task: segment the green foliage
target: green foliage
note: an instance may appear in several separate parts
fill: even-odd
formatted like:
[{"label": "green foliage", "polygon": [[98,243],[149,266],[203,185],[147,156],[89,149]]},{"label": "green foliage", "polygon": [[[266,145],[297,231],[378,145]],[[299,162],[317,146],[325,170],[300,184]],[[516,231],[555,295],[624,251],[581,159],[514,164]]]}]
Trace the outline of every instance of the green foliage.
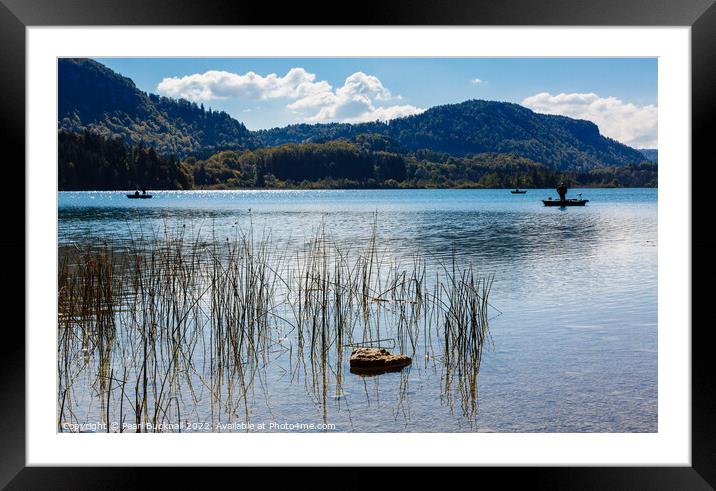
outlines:
[{"label": "green foliage", "polygon": [[658,164],[645,161],[639,164],[632,164],[621,167],[606,167],[595,169],[586,174],[576,174],[574,177],[577,182],[585,182],[594,187],[658,187]]},{"label": "green foliage", "polygon": [[425,160],[413,160],[408,166],[408,180],[416,187],[470,187],[493,188],[524,187],[550,187],[557,177],[557,172],[548,167],[515,154],[483,153],[463,158],[450,157],[446,160],[438,163]]},{"label": "green foliage", "polygon": [[164,157],[157,154],[154,149],[141,146],[127,147],[119,137],[107,139],[87,131],[80,133],[68,133],[61,130],[58,135],[58,186],[60,191],[67,190],[131,190],[143,188],[152,189],[191,189],[192,180],[186,164],[181,163],[170,157]]},{"label": "green foliage", "polygon": [[242,152],[228,151],[218,153],[205,160],[193,162],[194,180],[197,186],[211,187],[222,182],[236,187],[276,187],[278,182],[288,181],[293,187],[302,182],[310,183],[323,180],[362,182],[374,177],[377,173],[388,178],[405,176],[404,160],[399,156],[382,152],[375,153],[364,150],[353,144],[343,141],[331,141],[321,144],[312,143],[302,144],[291,144]]},{"label": "green foliage", "polygon": [[646,161],[653,163],[658,164],[658,150],[656,149],[638,149],[638,150],[644,157]]},{"label": "green foliage", "polygon": [[656,150],[638,151],[600,135],[597,126],[590,122],[559,116],[538,114],[516,104],[476,100],[431,108],[423,113],[390,121],[355,124],[303,124],[253,132],[224,112],[211,111],[183,99],[176,100],[141,92],[131,80],[90,59],[59,59],[58,64],[59,106],[59,189],[132,189],[137,186],[156,189],[235,188],[503,187],[552,187],[562,179],[581,186],[657,186],[658,167],[643,160],[657,159]]},{"label": "green foliage", "polygon": [[388,123],[376,122],[357,124],[341,124],[337,123],[312,125],[302,124],[254,132],[261,145],[272,146],[285,143],[322,142],[338,139],[347,139],[379,151],[378,145],[385,145],[388,150],[398,153],[424,151],[460,156],[481,153],[516,153],[531,160],[544,163],[557,169],[586,170],[602,166],[634,164],[645,159],[638,151],[599,134],[597,126],[590,122],[561,116],[539,114],[516,104],[493,101],[473,100],[461,103],[434,107],[418,115],[395,119]]},{"label": "green foliage", "polygon": [[220,188],[299,188],[303,189],[340,188],[495,188],[550,188],[564,180],[572,186],[657,186],[657,166],[647,163],[617,167],[600,168],[584,172],[558,171],[515,154],[483,153],[461,158],[439,155],[441,162],[433,162],[425,158],[426,152],[404,155],[381,151],[366,151],[355,144],[340,140],[323,143],[289,144],[252,151],[234,152],[221,152],[205,160],[199,161],[191,159],[184,162],[192,169],[196,187]]},{"label": "green foliage", "polygon": [[131,80],[90,59],[73,59],[63,58],[58,60],[58,90],[59,94],[58,121],[61,129],[73,132],[88,130],[108,138],[120,136],[126,144],[150,146],[160,153],[182,156],[193,155],[206,157],[222,149],[242,149],[256,146],[253,137],[247,128],[226,113],[209,110],[183,99],[176,100],[140,91]]},{"label": "green foliage", "polygon": [[515,154],[484,153],[463,157],[448,157],[440,163],[424,159],[424,152],[404,155],[382,151],[369,151],[346,141],[331,141],[321,144],[288,144],[276,147],[239,151],[221,151],[202,161],[190,156],[180,163],[172,157],[161,156],[152,148],[141,145],[129,147],[118,137],[106,139],[92,132],[72,133],[60,131],[58,135],[59,147],[59,190],[106,190],[211,188],[216,189],[265,188],[337,189],[364,188],[513,188],[550,188],[563,179],[571,186],[627,187],[657,187],[658,165],[646,162],[619,167],[604,167],[584,172],[561,172]]}]

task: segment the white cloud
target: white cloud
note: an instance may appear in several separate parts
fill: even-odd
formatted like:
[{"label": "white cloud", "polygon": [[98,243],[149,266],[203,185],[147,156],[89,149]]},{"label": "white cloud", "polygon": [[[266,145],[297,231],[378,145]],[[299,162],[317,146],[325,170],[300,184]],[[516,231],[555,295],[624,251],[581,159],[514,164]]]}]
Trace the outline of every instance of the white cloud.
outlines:
[{"label": "white cloud", "polygon": [[328,91],[311,95],[297,100],[287,106],[290,110],[298,112],[313,112],[313,115],[306,117],[307,121],[318,122],[334,121],[347,122],[361,122],[379,120],[386,120],[421,113],[424,109],[409,105],[397,105],[381,106],[376,103],[396,99],[377,77],[360,72],[356,72],[345,79],[344,85],[333,91]]},{"label": "white cloud", "polygon": [[250,71],[243,75],[230,72],[213,70],[200,74],[194,74],[181,77],[164,78],[157,86],[158,93],[168,96],[184,98],[195,102],[236,97],[247,99],[263,100],[277,98],[293,98],[304,97],[317,93],[331,90],[331,85],[324,81],[315,81],[317,75],[307,72],[304,68],[291,68],[283,77],[273,74],[262,76]]},{"label": "white cloud", "polygon": [[478,78],[473,78],[475,79],[471,79],[470,82],[471,84],[478,85],[485,83],[484,81]]},{"label": "white cloud", "polygon": [[390,92],[383,85],[377,77],[360,72],[357,72],[346,78],[343,86],[336,91],[338,95],[358,95],[376,99],[377,100],[388,100],[392,97]]},{"label": "white cloud", "polygon": [[208,71],[202,74],[165,78],[157,85],[157,91],[161,94],[173,97],[181,97],[195,102],[236,97],[244,99],[262,100],[284,98],[292,101],[287,105],[287,109],[303,115],[307,121],[316,122],[338,121],[343,122],[353,122],[383,120],[420,113],[425,109],[409,105],[387,105],[389,101],[401,100],[401,96],[393,96],[377,77],[359,71],[347,77],[343,85],[334,90],[327,81],[316,81],[316,75],[308,72],[302,68],[291,68],[283,78],[275,74],[262,76],[250,71],[244,75],[223,71]]},{"label": "white cloud", "polygon": [[546,92],[542,92],[524,99],[521,104],[539,113],[563,115],[595,122],[602,134],[635,148],[657,148],[658,132],[658,108],[654,105],[639,105],[625,102],[615,97],[602,97],[593,93],[577,93],[552,95]]},{"label": "white cloud", "polygon": [[394,106],[378,107],[362,113],[354,117],[343,119],[344,122],[367,122],[379,120],[386,121],[393,119],[422,113],[425,109],[416,107],[412,105],[392,105]]}]

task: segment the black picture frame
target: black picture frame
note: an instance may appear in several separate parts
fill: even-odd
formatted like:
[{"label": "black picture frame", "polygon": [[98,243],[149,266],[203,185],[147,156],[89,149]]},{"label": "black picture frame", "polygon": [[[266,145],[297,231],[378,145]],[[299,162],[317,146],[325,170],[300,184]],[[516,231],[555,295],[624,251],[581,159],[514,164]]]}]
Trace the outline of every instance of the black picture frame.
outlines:
[{"label": "black picture frame", "polygon": [[[25,252],[24,175],[25,147],[25,30],[26,26],[197,25],[466,25],[679,26],[691,26],[692,98],[692,194],[691,199],[692,213],[692,264],[699,264],[692,272],[692,326],[679,326],[692,332],[692,467],[597,468],[524,468],[532,488],[567,489],[714,489],[716,483],[716,397],[710,366],[709,332],[713,322],[696,323],[697,305],[705,305],[710,290],[697,287],[713,276],[716,241],[706,228],[696,226],[712,222],[708,215],[708,193],[696,191],[711,181],[713,153],[709,122],[716,106],[716,11],[714,0],[504,0],[499,2],[458,0],[444,2],[387,0],[332,17],[317,17],[316,11],[339,12],[335,4],[324,10],[318,2],[276,5],[268,2],[249,2],[154,0],[0,0],[0,58],[4,76],[0,77],[0,113],[6,182],[14,188],[14,207],[7,215],[8,233],[0,234],[0,248],[8,257],[28,259]],[[25,338],[22,322],[6,324],[0,355],[2,401],[0,408],[0,486],[8,489],[67,488],[77,489],[132,488],[145,483],[150,469],[93,468],[89,469],[34,467],[25,466]],[[13,292],[5,297],[8,312],[25,303],[25,295],[32,295],[14,281]],[[495,469],[484,472],[500,474],[503,485],[521,475],[513,470]],[[163,473],[167,480],[187,478],[184,472]]]}]

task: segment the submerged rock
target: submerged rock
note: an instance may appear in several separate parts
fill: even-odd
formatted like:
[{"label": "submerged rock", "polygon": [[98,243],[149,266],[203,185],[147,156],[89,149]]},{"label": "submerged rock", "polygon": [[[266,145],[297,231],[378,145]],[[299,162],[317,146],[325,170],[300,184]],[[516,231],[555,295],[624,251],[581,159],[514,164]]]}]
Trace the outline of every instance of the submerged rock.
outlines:
[{"label": "submerged rock", "polygon": [[363,374],[375,374],[393,371],[398,371],[412,363],[411,358],[405,355],[393,355],[384,348],[357,348],[353,350],[350,359],[350,369],[352,373]]}]

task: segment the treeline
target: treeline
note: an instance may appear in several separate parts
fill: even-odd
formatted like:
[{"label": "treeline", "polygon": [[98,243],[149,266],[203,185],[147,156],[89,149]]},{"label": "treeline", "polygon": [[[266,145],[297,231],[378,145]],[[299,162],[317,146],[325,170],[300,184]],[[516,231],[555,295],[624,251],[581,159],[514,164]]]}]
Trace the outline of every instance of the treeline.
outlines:
[{"label": "treeline", "polygon": [[240,152],[228,151],[221,152],[205,160],[186,159],[186,163],[194,169],[193,176],[196,187],[296,187],[306,183],[328,180],[345,183],[348,187],[367,186],[390,180],[401,181],[406,180],[406,161],[401,155],[380,151],[367,151],[354,144],[344,141],[330,141],[325,143],[286,144],[280,146]]},{"label": "treeline", "polygon": [[551,188],[563,179],[572,186],[625,187],[657,187],[658,165],[646,162],[617,167],[604,167],[582,172],[557,170],[514,153],[484,153],[459,157],[430,150],[423,150],[402,154],[384,150],[392,149],[390,141],[382,137],[365,135],[352,142],[341,140],[318,143],[287,144],[273,147],[239,151],[233,150],[222,151],[202,160],[192,156],[180,162],[176,158],[161,156],[152,149],[141,145],[129,147],[120,138],[106,139],[92,132],[70,133],[59,131],[59,190],[120,190],[140,188],[161,189],[326,188]]},{"label": "treeline", "polygon": [[574,177],[575,181],[579,183],[583,182],[592,187],[658,187],[658,164],[650,162],[644,162],[640,164],[631,164],[620,167],[606,167],[595,169],[586,174],[575,173]]},{"label": "treeline", "polygon": [[79,133],[60,131],[58,135],[58,190],[131,190],[141,188],[160,190],[165,189],[191,189],[193,185],[190,169],[173,157],[159,156],[153,148],[140,145],[131,147],[126,145],[120,137],[106,139],[97,134],[86,131]]},{"label": "treeline", "polygon": [[429,160],[409,161],[407,169],[407,187],[494,188],[547,188],[556,186],[562,180],[573,186],[577,185],[587,187],[658,187],[658,165],[647,162],[617,167],[602,167],[585,172],[559,171],[514,154],[485,153],[465,158],[458,158],[429,152]]},{"label": "treeline", "polygon": [[538,188],[553,187],[562,180],[568,181],[570,185],[622,187],[655,187],[657,183],[658,166],[646,162],[619,167],[605,167],[586,172],[558,171],[514,153],[484,153],[462,157],[426,150],[405,154],[389,152],[381,149],[391,147],[385,139],[362,136],[353,142],[342,140],[319,143],[288,144],[251,151],[223,151],[203,161],[190,158],[184,162],[193,170],[194,186],[201,188],[400,188],[453,187],[497,188],[518,187]]}]

